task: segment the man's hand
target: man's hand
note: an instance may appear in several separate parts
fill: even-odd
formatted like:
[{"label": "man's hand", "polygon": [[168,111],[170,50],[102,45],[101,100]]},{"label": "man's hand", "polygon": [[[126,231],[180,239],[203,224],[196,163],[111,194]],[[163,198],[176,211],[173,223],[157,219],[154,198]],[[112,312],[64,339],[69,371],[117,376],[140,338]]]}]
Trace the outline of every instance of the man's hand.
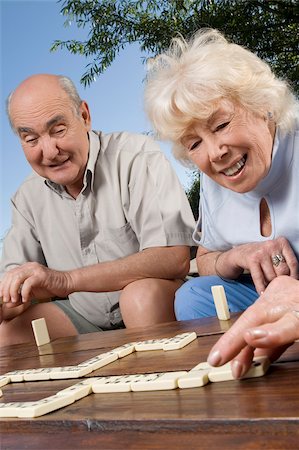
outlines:
[{"label": "man's hand", "polygon": [[268,357],[273,361],[279,357],[287,347],[291,345],[295,340],[299,339],[299,281],[287,276],[281,276],[274,279],[257,301],[244,312],[236,322],[219,340],[214,346],[211,351],[208,358],[208,362],[213,365],[218,366],[232,360],[232,370],[235,378],[241,377],[249,368],[254,355],[263,355]]},{"label": "man's hand", "polygon": [[72,291],[72,281],[68,272],[65,272],[53,270],[34,262],[30,262],[11,270],[4,274],[0,284],[0,295],[3,299],[3,303],[7,303],[11,302],[17,304],[29,302],[33,298],[43,299],[51,297],[67,297]]}]

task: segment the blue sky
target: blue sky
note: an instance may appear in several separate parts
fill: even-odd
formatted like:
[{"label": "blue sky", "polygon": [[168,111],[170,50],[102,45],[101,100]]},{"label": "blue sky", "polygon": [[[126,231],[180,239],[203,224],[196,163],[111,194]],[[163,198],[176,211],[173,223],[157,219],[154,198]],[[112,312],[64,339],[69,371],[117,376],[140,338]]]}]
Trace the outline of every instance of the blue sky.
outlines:
[{"label": "blue sky", "polygon": [[[5,112],[5,101],[8,95],[22,80],[35,73],[52,73],[68,75],[75,83],[82,98],[88,102],[92,116],[93,128],[107,132],[123,130],[139,132],[149,131],[150,126],[143,111],[142,101],[143,95],[143,81],[145,74],[145,68],[142,62],[143,55],[137,45],[129,46],[119,55],[110,68],[89,87],[85,88],[78,83],[88,61],[83,57],[71,55],[66,51],[59,50],[53,53],[48,50],[55,39],[63,40],[82,37],[82,31],[77,29],[76,25],[72,24],[68,27],[64,27],[65,18],[60,14],[61,4],[53,0],[37,0],[33,1],[21,0],[0,0],[1,34],[0,38],[1,52],[1,116],[0,129],[1,143],[0,188],[0,238],[4,236],[10,225],[10,198],[23,180],[31,171],[29,166],[24,156],[18,140],[11,130]],[[172,158],[169,145],[162,144],[162,149],[170,160],[184,187],[190,186],[190,172]]]}]

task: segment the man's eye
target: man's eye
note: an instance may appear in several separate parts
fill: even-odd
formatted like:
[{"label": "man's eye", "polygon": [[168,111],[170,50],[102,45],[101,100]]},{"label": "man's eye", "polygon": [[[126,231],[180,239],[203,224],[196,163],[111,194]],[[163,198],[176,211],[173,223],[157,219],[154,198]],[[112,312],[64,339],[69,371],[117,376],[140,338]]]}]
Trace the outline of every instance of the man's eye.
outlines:
[{"label": "man's eye", "polygon": [[25,138],[25,142],[28,143],[30,143],[31,144],[36,142],[37,140],[37,138]]},{"label": "man's eye", "polygon": [[216,127],[215,131],[218,131],[227,127],[228,126],[230,122],[226,122],[222,123]]}]

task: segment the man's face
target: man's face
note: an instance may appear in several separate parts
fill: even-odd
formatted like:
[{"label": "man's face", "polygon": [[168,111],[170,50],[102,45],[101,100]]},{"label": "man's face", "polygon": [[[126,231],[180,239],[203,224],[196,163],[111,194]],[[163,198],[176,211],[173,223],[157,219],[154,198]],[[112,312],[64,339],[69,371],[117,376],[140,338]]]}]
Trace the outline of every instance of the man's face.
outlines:
[{"label": "man's face", "polygon": [[72,196],[76,197],[82,189],[83,183],[83,178],[88,158],[89,142],[87,133],[90,129],[90,118],[87,104],[83,101],[78,112],[76,112],[72,103],[68,96],[59,85],[52,80],[47,89],[30,88],[27,93],[19,95],[18,91],[14,94],[11,104],[11,120],[19,136],[27,160],[32,167],[39,175],[56,183],[63,185]]}]

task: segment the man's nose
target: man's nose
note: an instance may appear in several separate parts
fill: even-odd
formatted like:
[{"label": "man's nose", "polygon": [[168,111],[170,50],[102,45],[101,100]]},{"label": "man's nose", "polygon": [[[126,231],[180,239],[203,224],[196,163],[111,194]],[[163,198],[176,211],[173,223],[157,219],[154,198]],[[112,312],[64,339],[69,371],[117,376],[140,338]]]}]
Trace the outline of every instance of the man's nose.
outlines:
[{"label": "man's nose", "polygon": [[49,136],[44,136],[41,141],[41,148],[43,155],[44,159],[51,160],[55,159],[56,157],[59,153],[59,149],[58,149],[56,144],[56,140],[52,138]]}]

